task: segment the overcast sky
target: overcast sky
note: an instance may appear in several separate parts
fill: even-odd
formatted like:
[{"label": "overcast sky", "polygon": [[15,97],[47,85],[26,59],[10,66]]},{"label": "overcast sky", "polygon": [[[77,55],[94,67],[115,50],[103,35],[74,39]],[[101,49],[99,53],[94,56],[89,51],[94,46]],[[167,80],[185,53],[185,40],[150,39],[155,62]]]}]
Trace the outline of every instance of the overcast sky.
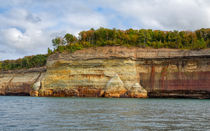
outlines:
[{"label": "overcast sky", "polygon": [[52,48],[51,39],[58,35],[62,35],[68,32],[77,35],[78,32],[92,28],[96,29],[100,27],[111,28],[126,29],[130,28],[139,29],[143,28],[148,29],[173,30],[195,30],[201,28],[210,28],[210,0],[0,0],[0,60],[10,59],[14,59],[29,55],[44,53],[46,53],[48,47]]}]

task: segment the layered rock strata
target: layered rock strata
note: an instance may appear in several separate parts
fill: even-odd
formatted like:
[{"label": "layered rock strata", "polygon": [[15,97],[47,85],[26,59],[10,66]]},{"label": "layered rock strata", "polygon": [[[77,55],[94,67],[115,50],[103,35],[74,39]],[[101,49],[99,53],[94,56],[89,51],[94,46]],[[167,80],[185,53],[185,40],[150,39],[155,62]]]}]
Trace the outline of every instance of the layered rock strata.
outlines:
[{"label": "layered rock strata", "polygon": [[127,93],[132,86],[136,83],[138,83],[136,68],[136,62],[129,59],[105,59],[75,60],[63,60],[59,58],[58,60],[48,61],[48,69],[45,77],[42,82],[42,87],[40,91],[40,96],[68,96],[91,97],[130,97]]},{"label": "layered rock strata", "polygon": [[47,64],[47,72],[45,77],[42,82],[42,88],[39,92],[41,96],[73,96],[96,97],[143,97],[143,98],[147,97],[147,92],[149,97],[178,97],[209,98],[210,88],[210,49],[201,50],[197,51],[189,50],[163,49],[146,49],[130,47],[131,48],[116,46],[114,47],[103,47],[84,49],[71,54],[67,53],[55,54],[49,57]]},{"label": "layered rock strata", "polygon": [[18,94],[36,96],[62,96],[91,97],[121,97],[144,98],[148,97],[197,98],[210,98],[210,49],[198,50],[188,50],[166,49],[145,49],[134,47],[127,47],[114,46],[110,47],[103,47],[91,48],[77,51],[73,53],[57,53],[49,56],[47,63],[47,71],[39,71],[29,72],[10,72],[0,74],[0,94],[5,95],[11,95]]},{"label": "layered rock strata", "polygon": [[33,96],[37,96],[38,95],[36,91],[36,95],[34,94],[35,92],[35,90],[33,88],[34,83],[37,82],[41,81],[42,77],[43,78],[46,71],[46,68],[44,67],[41,68],[25,69],[13,71],[9,71],[1,72],[0,75],[0,95],[18,95],[27,96],[31,95]]}]

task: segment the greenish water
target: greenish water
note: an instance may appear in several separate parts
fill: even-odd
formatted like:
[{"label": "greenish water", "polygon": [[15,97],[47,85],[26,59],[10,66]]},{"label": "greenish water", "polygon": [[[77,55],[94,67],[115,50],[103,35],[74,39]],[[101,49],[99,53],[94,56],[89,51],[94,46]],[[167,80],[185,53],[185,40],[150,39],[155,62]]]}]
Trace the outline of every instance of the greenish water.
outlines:
[{"label": "greenish water", "polygon": [[122,98],[118,99],[104,98],[70,98],[30,97],[0,96],[0,130],[10,131],[11,130],[39,130],[43,131],[72,130],[146,130],[187,130],[210,130],[210,100],[184,99],[130,99]]}]

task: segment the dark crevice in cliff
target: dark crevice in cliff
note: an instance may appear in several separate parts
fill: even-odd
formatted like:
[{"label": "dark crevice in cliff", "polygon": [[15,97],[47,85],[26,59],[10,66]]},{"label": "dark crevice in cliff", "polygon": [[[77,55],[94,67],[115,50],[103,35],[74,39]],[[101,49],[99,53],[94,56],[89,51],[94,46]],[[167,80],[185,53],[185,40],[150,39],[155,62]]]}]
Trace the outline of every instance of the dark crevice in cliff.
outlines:
[{"label": "dark crevice in cliff", "polygon": [[8,85],[11,85],[12,80],[14,79],[15,75],[13,75],[11,79],[8,81]]},{"label": "dark crevice in cliff", "polygon": [[205,99],[210,99],[210,93],[209,91],[195,90],[172,90],[170,91],[164,90],[160,91],[154,91],[148,92],[148,97],[151,98],[193,98],[198,99],[196,98]]},{"label": "dark crevice in cliff", "polygon": [[35,79],[34,83],[36,83],[39,79],[42,73],[40,72],[37,78]]},{"label": "dark crevice in cliff", "polygon": [[30,96],[30,94],[28,93],[6,93],[5,96]]}]

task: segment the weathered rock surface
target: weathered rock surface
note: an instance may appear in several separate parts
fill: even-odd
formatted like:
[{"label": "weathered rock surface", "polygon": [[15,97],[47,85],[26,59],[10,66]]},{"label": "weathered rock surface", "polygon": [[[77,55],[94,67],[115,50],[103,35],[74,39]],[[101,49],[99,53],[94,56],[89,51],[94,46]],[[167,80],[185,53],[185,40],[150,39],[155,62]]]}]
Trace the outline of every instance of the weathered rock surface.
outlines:
[{"label": "weathered rock surface", "polygon": [[124,84],[117,74],[111,78],[108,82],[104,91],[104,96],[107,97],[122,97],[127,91],[127,90],[124,86]]},{"label": "weathered rock surface", "polygon": [[21,71],[6,73],[5,72],[0,74],[0,94],[4,95],[23,94],[29,94],[32,96],[66,96],[89,97],[132,97],[136,98],[157,97],[171,97],[204,98],[210,98],[210,49],[201,50],[197,51],[193,50],[161,49],[144,49],[135,47],[126,47],[114,46],[112,47],[105,47],[91,48],[77,51],[73,53],[63,53],[61,54],[57,53],[50,56],[47,62],[47,71],[41,73],[36,71],[20,73]]},{"label": "weathered rock surface", "polygon": [[[116,46],[114,47],[103,47],[84,49],[71,54],[67,53],[55,54],[49,57],[47,64],[47,71],[46,76],[42,82],[42,88],[39,93],[43,94],[44,91],[51,92],[50,96],[71,96],[83,96],[128,97],[146,97],[148,92],[149,97],[193,97],[200,98],[202,97],[209,98],[210,64],[210,49],[201,50],[197,51],[191,50],[163,49],[145,49],[133,47],[129,48],[125,47]],[[106,94],[105,90],[111,78],[115,76],[117,73],[124,86],[119,86],[122,92]],[[147,92],[147,93],[133,85],[136,83],[139,83]],[[124,88],[128,91],[125,92]]]},{"label": "weathered rock surface", "polygon": [[147,92],[142,86],[141,87],[139,83],[135,83],[130,89],[129,91],[128,89],[128,97],[135,98],[146,98],[147,96]]},{"label": "weathered rock surface", "polygon": [[43,68],[39,68],[29,69],[17,71],[9,71],[1,73],[0,74],[0,95],[22,95],[27,96],[32,95],[33,97],[33,89],[32,87],[34,83],[40,81],[44,75],[44,73],[46,69],[44,66]]}]

